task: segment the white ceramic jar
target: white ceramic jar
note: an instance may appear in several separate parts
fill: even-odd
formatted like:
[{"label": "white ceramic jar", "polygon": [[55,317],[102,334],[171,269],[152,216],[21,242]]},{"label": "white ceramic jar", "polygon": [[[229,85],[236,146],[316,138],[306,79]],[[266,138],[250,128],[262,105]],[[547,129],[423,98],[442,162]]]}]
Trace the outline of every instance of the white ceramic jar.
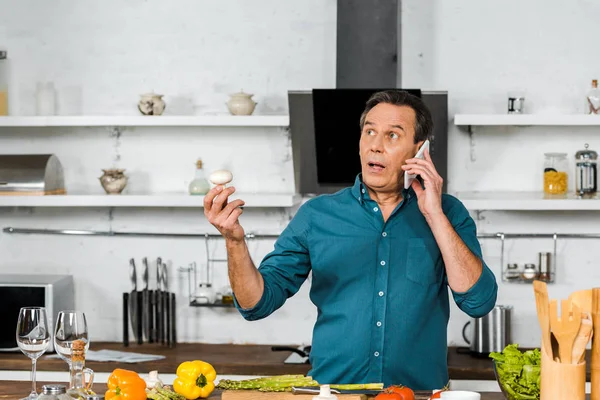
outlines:
[{"label": "white ceramic jar", "polygon": [[228,102],[226,103],[231,114],[236,115],[250,115],[253,113],[257,103],[252,100],[253,94],[247,94],[242,91],[239,93],[231,94]]}]

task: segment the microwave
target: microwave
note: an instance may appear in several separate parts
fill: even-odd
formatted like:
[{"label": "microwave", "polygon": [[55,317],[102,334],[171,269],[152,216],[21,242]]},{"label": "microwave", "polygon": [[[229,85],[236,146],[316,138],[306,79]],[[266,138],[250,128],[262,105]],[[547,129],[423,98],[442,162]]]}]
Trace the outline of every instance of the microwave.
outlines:
[{"label": "microwave", "polygon": [[[0,329],[0,351],[19,351],[16,339],[16,330],[20,308],[25,307],[45,307],[52,339],[54,332],[54,320],[59,312],[65,310],[74,310],[74,284],[72,275],[32,275],[10,274],[0,274],[0,301],[2,305],[0,309],[0,321],[6,322],[7,326],[15,329]],[[47,352],[53,352],[53,340],[51,340]]]}]

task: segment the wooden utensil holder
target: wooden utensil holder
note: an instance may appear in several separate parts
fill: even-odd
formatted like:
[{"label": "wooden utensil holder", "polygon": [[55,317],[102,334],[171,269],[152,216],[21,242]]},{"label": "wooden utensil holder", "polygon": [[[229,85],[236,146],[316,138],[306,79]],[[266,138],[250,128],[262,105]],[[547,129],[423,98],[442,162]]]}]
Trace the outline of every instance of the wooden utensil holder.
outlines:
[{"label": "wooden utensil holder", "polygon": [[585,361],[579,364],[569,364],[556,362],[547,356],[547,352],[542,347],[541,356],[541,369],[540,400],[562,400],[566,399],[573,400],[586,400],[585,392],[586,376],[586,365]]}]

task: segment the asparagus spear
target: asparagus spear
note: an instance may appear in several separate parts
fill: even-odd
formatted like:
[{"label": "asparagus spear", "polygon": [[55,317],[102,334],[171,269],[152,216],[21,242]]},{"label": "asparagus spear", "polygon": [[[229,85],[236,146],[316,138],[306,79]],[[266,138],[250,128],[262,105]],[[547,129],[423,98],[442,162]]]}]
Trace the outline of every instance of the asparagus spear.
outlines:
[{"label": "asparagus spear", "polygon": [[[309,376],[297,375],[280,375],[278,376],[273,376],[236,381],[234,380],[221,380],[217,386],[217,388],[225,390],[257,390],[265,392],[274,392],[291,391],[292,386],[318,387],[320,384]],[[332,388],[344,390],[379,390],[383,389],[383,383],[369,383],[365,384],[350,384],[330,385]]]}]

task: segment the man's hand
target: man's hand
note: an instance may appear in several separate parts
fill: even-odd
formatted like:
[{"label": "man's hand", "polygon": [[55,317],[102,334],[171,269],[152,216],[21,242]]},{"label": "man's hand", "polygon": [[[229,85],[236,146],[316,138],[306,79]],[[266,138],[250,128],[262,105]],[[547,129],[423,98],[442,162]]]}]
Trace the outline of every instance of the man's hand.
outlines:
[{"label": "man's hand", "polygon": [[424,159],[412,158],[406,160],[406,165],[401,166],[406,173],[422,176],[425,189],[421,188],[421,184],[416,178],[411,185],[417,196],[419,209],[426,218],[434,216],[437,214],[443,214],[441,199],[443,180],[436,170],[429,153],[429,148],[424,151]]},{"label": "man's hand", "polygon": [[219,185],[209,191],[204,198],[204,213],[208,220],[223,236],[227,240],[234,242],[240,242],[244,240],[245,234],[243,227],[240,224],[238,219],[244,210],[240,207],[244,205],[245,201],[238,199],[228,204],[228,197],[236,191],[234,187],[223,188],[223,186]]}]

